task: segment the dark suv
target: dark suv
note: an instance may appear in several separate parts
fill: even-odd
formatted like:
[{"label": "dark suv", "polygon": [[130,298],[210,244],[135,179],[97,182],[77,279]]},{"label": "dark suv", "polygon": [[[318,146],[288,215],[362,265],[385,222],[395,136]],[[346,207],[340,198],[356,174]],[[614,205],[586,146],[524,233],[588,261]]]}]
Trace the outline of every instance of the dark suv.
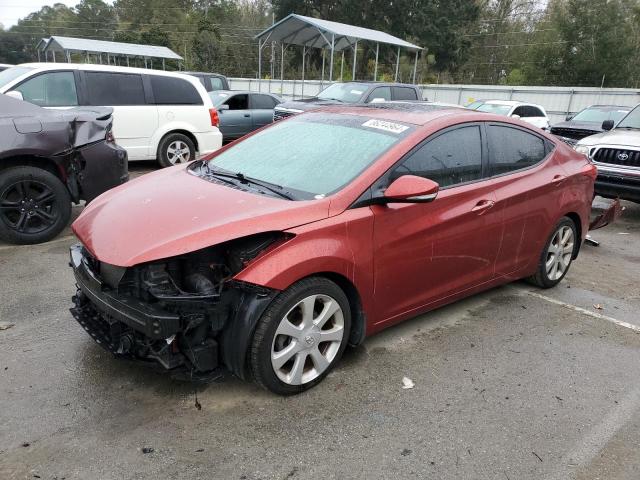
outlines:
[{"label": "dark suv", "polygon": [[198,78],[208,92],[220,90],[230,90],[228,79],[223,75],[214,73],[198,72],[178,72]]},{"label": "dark suv", "polygon": [[601,126],[603,133],[589,136],[578,141],[574,148],[578,151],[590,157],[598,168],[598,175],[595,185],[595,192],[603,197],[612,198],[616,197],[640,203],[640,106],[637,106],[614,127],[614,120],[605,120]]},{"label": "dark suv", "polygon": [[373,82],[336,82],[321,92],[315,97],[285,102],[277,106],[274,111],[274,120],[279,120],[295,114],[319,108],[326,105],[343,104],[365,104],[373,102],[396,101],[419,101],[423,100],[421,89],[415,85],[408,84]]},{"label": "dark suv", "polygon": [[573,116],[567,116],[564,122],[554,124],[551,128],[551,133],[559,137],[568,144],[573,145],[579,140],[588,136],[604,132],[601,127],[604,121],[611,120],[616,124],[629,113],[631,107],[607,105],[592,105],[582,110]]}]

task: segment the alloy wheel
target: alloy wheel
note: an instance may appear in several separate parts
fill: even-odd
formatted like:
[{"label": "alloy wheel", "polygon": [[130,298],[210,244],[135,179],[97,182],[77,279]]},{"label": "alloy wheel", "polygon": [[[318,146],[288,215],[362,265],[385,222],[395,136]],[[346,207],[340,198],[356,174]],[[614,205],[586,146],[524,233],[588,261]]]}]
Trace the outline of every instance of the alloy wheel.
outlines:
[{"label": "alloy wheel", "polygon": [[176,164],[189,162],[191,158],[191,153],[188,145],[184,142],[180,140],[177,140],[170,143],[167,148],[167,158],[171,164]]},{"label": "alloy wheel", "polygon": [[22,180],[11,184],[0,194],[0,215],[5,223],[12,229],[22,234],[36,234],[44,231],[51,227],[58,221],[60,213],[57,208],[55,193],[47,184],[33,180]]},{"label": "alloy wheel", "polygon": [[293,306],[280,322],[274,336],[271,351],[271,361],[274,372],[282,382],[291,385],[302,385],[315,379],[327,370],[339,351],[344,338],[344,314],[338,302],[333,298],[327,295],[311,295],[301,300]]},{"label": "alloy wheel", "polygon": [[547,276],[551,280],[557,280],[562,277],[568,268],[572,258],[574,247],[574,233],[571,227],[564,225],[557,230],[552,239],[547,250],[547,255],[545,264]]}]

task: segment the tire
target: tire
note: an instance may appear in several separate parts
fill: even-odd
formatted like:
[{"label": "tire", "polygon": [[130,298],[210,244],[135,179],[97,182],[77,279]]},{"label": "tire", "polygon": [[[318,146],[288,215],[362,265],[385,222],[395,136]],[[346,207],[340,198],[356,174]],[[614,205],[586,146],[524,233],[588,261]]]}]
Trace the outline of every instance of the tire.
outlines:
[{"label": "tire", "polygon": [[0,239],[13,244],[35,244],[49,241],[59,234],[68,224],[71,213],[71,198],[66,187],[58,177],[48,171],[34,167],[14,167],[0,172]]},{"label": "tire", "polygon": [[161,167],[168,167],[182,163],[186,163],[190,161],[195,160],[196,152],[195,146],[192,140],[186,135],[177,133],[172,133],[165,136],[159,143],[157,154],[157,159]]},{"label": "tire", "polygon": [[[251,373],[256,383],[267,390],[280,395],[290,395],[300,393],[313,387],[323,380],[339,360],[347,345],[351,326],[351,314],[347,297],[340,287],[326,278],[312,277],[298,282],[277,296],[267,308],[258,322],[248,354]],[[312,315],[305,316],[305,306],[313,305]],[[323,324],[316,323],[323,318]]]},{"label": "tire", "polygon": [[577,231],[575,223],[569,217],[563,217],[556,225],[546,243],[540,256],[536,273],[528,280],[538,287],[545,288],[550,288],[556,286],[564,277],[568,271],[576,251],[578,244]]}]

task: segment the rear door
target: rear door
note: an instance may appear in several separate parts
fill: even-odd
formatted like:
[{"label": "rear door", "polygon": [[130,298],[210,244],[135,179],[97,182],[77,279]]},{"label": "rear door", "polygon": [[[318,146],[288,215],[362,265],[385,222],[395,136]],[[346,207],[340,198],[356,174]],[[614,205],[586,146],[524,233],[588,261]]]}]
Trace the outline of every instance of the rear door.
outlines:
[{"label": "rear door", "polygon": [[155,152],[150,152],[151,139],[159,125],[158,111],[155,105],[148,103],[143,83],[143,76],[139,74],[97,71],[84,71],[81,76],[83,84],[83,90],[87,105],[112,107],[114,111],[113,116],[113,133],[117,143],[126,149],[130,160],[146,159],[155,156]]},{"label": "rear door", "polygon": [[250,107],[254,130],[262,127],[273,122],[273,110],[277,103],[276,99],[270,95],[262,94],[250,94]]},{"label": "rear door", "polygon": [[489,172],[494,178],[493,183],[497,200],[496,209],[503,213],[504,221],[502,240],[496,264],[496,274],[501,275],[515,274],[536,260],[541,251],[543,243],[554,222],[558,205],[562,204],[563,191],[561,187],[566,178],[566,173],[552,155],[553,144],[529,130],[505,124],[492,123],[487,125]]},{"label": "rear door", "polygon": [[219,114],[220,122],[220,129],[225,139],[229,139],[238,138],[252,131],[253,125],[252,113],[249,107],[249,94],[244,93],[231,96],[223,103],[229,107],[227,110],[221,110]]},{"label": "rear door", "polygon": [[494,277],[494,267],[502,232],[502,216],[494,207],[496,200],[491,180],[484,178],[482,124],[466,124],[448,129],[434,135],[412,151],[374,187],[383,189],[396,178],[407,174],[423,176],[439,183],[441,188],[436,199],[432,203],[414,204],[394,203],[371,207],[375,217],[374,236],[375,256],[375,297],[381,317],[389,321],[402,314],[489,281]]}]

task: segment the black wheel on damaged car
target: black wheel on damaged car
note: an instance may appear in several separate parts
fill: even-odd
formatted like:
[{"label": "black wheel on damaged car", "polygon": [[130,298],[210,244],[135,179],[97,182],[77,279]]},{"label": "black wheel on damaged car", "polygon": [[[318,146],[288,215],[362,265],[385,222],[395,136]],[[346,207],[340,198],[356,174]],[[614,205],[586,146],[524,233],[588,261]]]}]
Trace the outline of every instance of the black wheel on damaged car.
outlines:
[{"label": "black wheel on damaged car", "polygon": [[558,284],[564,277],[568,271],[576,250],[579,241],[576,226],[573,220],[567,217],[562,217],[553,230],[543,249],[536,272],[533,276],[529,278],[530,282],[542,288],[551,288]]},{"label": "black wheel on damaged car", "polygon": [[165,136],[158,145],[157,160],[162,167],[168,167],[179,164],[189,162],[195,159],[196,150],[193,141],[186,135],[178,133],[172,133]]},{"label": "black wheel on damaged car", "polygon": [[300,393],[318,384],[331,370],[339,360],[348,342],[351,323],[351,314],[348,300],[342,289],[328,278],[312,277],[297,282],[277,296],[267,308],[258,322],[249,351],[249,363],[253,377],[257,384],[277,394],[286,395]]},{"label": "black wheel on damaged car", "polygon": [[11,168],[0,171],[0,239],[13,244],[34,244],[44,242],[52,239],[60,233],[68,224],[71,213],[71,199],[67,189],[60,179],[50,172],[36,167],[25,166]]}]

